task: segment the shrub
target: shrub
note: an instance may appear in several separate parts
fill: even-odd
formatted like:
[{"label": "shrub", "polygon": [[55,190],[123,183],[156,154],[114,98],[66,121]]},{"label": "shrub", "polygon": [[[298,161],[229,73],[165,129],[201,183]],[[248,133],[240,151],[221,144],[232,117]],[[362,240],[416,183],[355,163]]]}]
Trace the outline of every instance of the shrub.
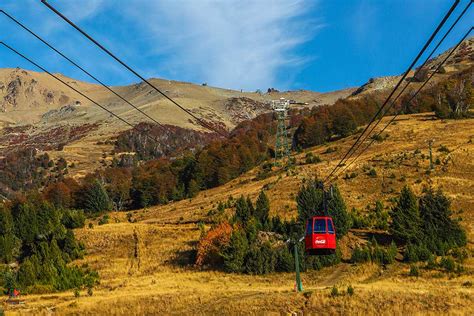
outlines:
[{"label": "shrub", "polygon": [[62,222],[65,227],[69,229],[73,229],[80,228],[84,227],[86,218],[83,211],[79,210],[65,210],[62,218]]},{"label": "shrub", "polygon": [[109,223],[109,220],[110,218],[108,214],[104,214],[101,218],[98,223],[98,225],[104,225]]},{"label": "shrub", "polygon": [[435,256],[432,254],[431,254],[426,263],[425,269],[426,268],[431,270],[436,268],[437,266],[436,259],[435,261]]},{"label": "shrub", "polygon": [[339,294],[339,292],[336,286],[333,286],[333,288],[331,290],[330,296],[333,297],[333,298],[338,296]]},{"label": "shrub", "polygon": [[349,296],[353,296],[354,294],[354,288],[351,286],[353,285],[349,285],[347,289],[347,293]]},{"label": "shrub", "polygon": [[355,172],[351,172],[350,174],[348,173],[345,174],[343,178],[343,179],[347,180],[351,179],[356,178],[358,174]]},{"label": "shrub", "polygon": [[367,262],[372,260],[371,256],[371,252],[369,248],[365,246],[366,247],[359,248],[361,247],[356,247],[353,252],[351,257],[351,261],[354,263],[360,263]]},{"label": "shrub", "polygon": [[447,272],[454,272],[456,268],[456,265],[454,261],[451,257],[442,257],[440,263],[440,267],[444,268]]},{"label": "shrub", "polygon": [[368,174],[369,176],[374,178],[377,177],[377,173],[375,169],[373,168],[369,170]]},{"label": "shrub", "polygon": [[320,163],[323,160],[318,156],[313,156],[315,155],[311,152],[310,152],[305,155],[305,160],[306,164]]},{"label": "shrub", "polygon": [[438,148],[438,152],[450,153],[451,152],[447,146],[443,145],[442,145]]},{"label": "shrub", "polygon": [[464,248],[454,248],[451,253],[452,256],[457,259],[458,262],[463,263],[469,256],[468,251]]},{"label": "shrub", "polygon": [[337,147],[328,147],[323,153],[325,154],[329,154],[337,151]]},{"label": "shrub", "polygon": [[410,265],[410,267],[409,276],[418,277],[419,275],[419,268],[415,265]]},{"label": "shrub", "polygon": [[380,142],[384,141],[385,137],[384,137],[380,134],[375,134],[371,136],[371,139],[376,140],[374,141]]},{"label": "shrub", "polygon": [[373,262],[379,264],[392,264],[395,260],[396,255],[398,251],[394,241],[389,248],[385,248],[381,246],[374,240],[363,247],[356,247],[353,252],[350,260],[354,263]]},{"label": "shrub", "polygon": [[368,217],[361,214],[359,212],[357,209],[353,208],[351,212],[349,213],[351,218],[352,228],[360,229],[363,228],[368,228],[370,225]]}]

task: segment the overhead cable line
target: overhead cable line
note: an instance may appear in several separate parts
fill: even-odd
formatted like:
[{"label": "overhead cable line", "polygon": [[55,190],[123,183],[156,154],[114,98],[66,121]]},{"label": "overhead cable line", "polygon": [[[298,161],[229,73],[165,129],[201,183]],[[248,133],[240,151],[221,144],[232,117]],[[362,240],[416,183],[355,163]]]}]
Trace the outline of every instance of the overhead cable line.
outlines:
[{"label": "overhead cable line", "polygon": [[[438,65],[436,69],[428,78],[419,88],[407,102],[410,103],[418,94],[432,78],[436,73],[438,73],[441,68],[451,56],[467,37],[474,29],[474,27],[471,27],[457,44],[450,52],[442,62]],[[379,135],[383,133],[390,124],[393,123],[398,116],[403,111],[401,107],[396,114],[392,118],[384,127],[381,131],[379,131],[367,146],[342,170],[339,175],[335,176],[334,179],[335,180],[350,166],[372,145]]]},{"label": "overhead cable line", "polygon": [[53,46],[34,32],[12,16],[3,10],[0,10],[4,15],[35,37],[47,46],[65,59],[70,63],[79,69],[88,76],[105,88],[126,103],[132,107],[151,120],[158,125],[164,127],[161,123],[156,120],[136,106],[127,100],[122,96],[113,90],[108,86],[96,77],[75,62]]},{"label": "overhead cable line", "polygon": [[353,151],[354,149],[370,126],[377,118],[382,112],[389,101],[403,82],[409,73],[415,65],[431,43],[439,31],[448,19],[452,13],[459,3],[460,0],[456,0],[451,7],[430,37],[416,57],[400,79],[396,85],[383,104],[378,110],[363,131],[358,137],[354,143],[349,149],[343,157],[338,163],[328,176],[325,178],[324,182],[326,182],[343,164],[346,160],[351,157],[348,155],[353,155]]},{"label": "overhead cable line", "polygon": [[171,102],[176,106],[199,122],[200,125],[206,128],[211,131],[215,132],[224,137],[228,136],[220,130],[212,126],[197,116],[167,95],[148,80],[146,79],[130,66],[120,59],[114,54],[93,38],[87,33],[52,6],[45,0],[41,0],[41,2],[57,15],[60,17],[79,32],[102,50],[136,76],[160,94]]},{"label": "overhead cable line", "polygon": [[[367,139],[374,130],[380,123],[384,116],[388,114],[395,104],[397,100],[401,97],[412,81],[410,79],[404,87],[392,101],[388,107],[384,112],[378,119],[376,123],[371,128],[365,136],[357,145],[354,149],[352,153],[346,160],[346,162],[355,154],[360,147]],[[436,46],[426,58],[422,65],[418,69],[415,73],[415,77],[417,72],[421,70],[429,61],[439,47],[452,30],[457,24],[467,11],[471,5],[474,0],[469,2],[465,8],[440,40]],[[338,173],[336,173],[332,176],[334,176]]]},{"label": "overhead cable line", "polygon": [[[4,42],[0,42],[1,46],[2,45],[17,55],[43,71],[55,79],[71,89],[77,93],[91,102],[118,119],[126,124],[130,126],[134,129],[137,129],[136,126],[126,120],[108,109],[91,98],[82,92],[72,86],[62,79],[52,73],[37,63]],[[147,134],[144,135],[148,137],[155,142],[159,143],[157,139],[152,137]]]}]

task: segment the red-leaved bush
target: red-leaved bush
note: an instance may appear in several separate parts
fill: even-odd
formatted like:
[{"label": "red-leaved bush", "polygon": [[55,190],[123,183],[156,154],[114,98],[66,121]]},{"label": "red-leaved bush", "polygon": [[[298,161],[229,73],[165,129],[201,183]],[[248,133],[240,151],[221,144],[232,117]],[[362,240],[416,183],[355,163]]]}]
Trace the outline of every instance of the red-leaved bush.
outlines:
[{"label": "red-leaved bush", "polygon": [[210,264],[212,265],[218,263],[221,259],[219,255],[219,251],[226,245],[229,243],[232,231],[232,226],[228,222],[224,222],[208,231],[203,238],[199,241],[196,263],[196,266],[201,267],[206,264]]}]

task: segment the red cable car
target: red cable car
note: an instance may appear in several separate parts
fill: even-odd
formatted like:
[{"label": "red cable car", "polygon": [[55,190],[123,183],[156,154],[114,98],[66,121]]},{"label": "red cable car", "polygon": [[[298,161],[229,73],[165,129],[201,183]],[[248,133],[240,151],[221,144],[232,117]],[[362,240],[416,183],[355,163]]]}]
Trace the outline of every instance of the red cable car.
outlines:
[{"label": "red cable car", "polygon": [[308,254],[313,255],[324,255],[331,254],[335,253],[336,247],[336,234],[332,218],[328,216],[316,216],[311,218],[307,221],[305,239],[305,249]]}]

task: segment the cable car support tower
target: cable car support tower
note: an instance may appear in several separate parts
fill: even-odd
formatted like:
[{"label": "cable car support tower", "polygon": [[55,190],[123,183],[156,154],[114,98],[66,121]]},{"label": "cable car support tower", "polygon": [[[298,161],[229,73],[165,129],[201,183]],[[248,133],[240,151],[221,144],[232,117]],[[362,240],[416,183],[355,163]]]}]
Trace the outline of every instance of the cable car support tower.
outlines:
[{"label": "cable car support tower", "polygon": [[288,138],[287,127],[286,122],[290,101],[283,98],[278,99],[280,100],[272,100],[272,107],[277,117],[277,126],[275,148],[275,165],[279,165],[279,161],[286,159],[289,163],[290,154],[290,150]]}]

